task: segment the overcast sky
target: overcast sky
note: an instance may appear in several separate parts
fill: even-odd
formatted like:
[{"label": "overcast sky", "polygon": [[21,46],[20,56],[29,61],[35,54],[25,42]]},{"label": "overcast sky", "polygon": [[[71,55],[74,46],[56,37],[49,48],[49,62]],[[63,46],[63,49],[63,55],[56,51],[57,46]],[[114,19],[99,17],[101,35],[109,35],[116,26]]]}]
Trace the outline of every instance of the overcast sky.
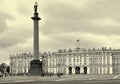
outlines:
[{"label": "overcast sky", "polygon": [[[41,52],[50,51],[56,51],[59,49],[67,49],[72,48],[73,50],[76,46],[76,40],[80,38],[80,46],[83,48],[91,48],[93,47],[100,48],[104,46],[108,47],[116,48],[116,49],[120,48],[120,0],[38,0],[38,5],[39,5],[38,9],[39,15],[42,19],[39,23],[40,23],[39,28],[39,34],[40,42],[39,40],[40,46],[39,45],[40,49]],[[33,8],[34,2],[37,0],[0,0],[0,63],[4,62],[8,63],[10,54],[14,54],[24,52],[32,52],[33,48],[33,22],[31,18],[33,16],[33,12],[34,12]]]}]

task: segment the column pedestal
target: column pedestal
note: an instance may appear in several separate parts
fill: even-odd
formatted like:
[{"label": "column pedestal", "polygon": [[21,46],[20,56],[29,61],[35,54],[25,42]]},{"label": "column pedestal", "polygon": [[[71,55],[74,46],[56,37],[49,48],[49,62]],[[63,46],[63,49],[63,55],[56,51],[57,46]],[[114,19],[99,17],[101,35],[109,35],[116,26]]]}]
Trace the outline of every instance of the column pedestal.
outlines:
[{"label": "column pedestal", "polygon": [[42,75],[42,71],[43,73],[42,68],[42,62],[39,60],[32,60],[30,63],[30,71],[29,69],[30,76],[37,76],[38,74],[38,76]]}]

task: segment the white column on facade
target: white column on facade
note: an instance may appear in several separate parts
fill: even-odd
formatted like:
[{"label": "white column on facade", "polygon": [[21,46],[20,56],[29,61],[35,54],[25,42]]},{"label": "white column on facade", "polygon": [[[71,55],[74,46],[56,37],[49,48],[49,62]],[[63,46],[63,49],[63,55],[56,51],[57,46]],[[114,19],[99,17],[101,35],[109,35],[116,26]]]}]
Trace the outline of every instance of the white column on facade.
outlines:
[{"label": "white column on facade", "polygon": [[72,74],[75,74],[75,67],[72,67]]},{"label": "white column on facade", "polygon": [[80,73],[84,73],[84,67],[80,67]]},{"label": "white column on facade", "polygon": [[78,65],[80,65],[80,56],[78,56]]},{"label": "white column on facade", "polygon": [[58,67],[56,65],[56,73],[58,73]]},{"label": "white column on facade", "polygon": [[82,65],[84,65],[84,57],[82,55]]},{"label": "white column on facade", "polygon": [[51,69],[51,73],[54,73],[53,68],[52,66]]},{"label": "white column on facade", "polygon": [[18,60],[18,70],[16,74],[20,72],[20,65],[21,67],[20,62],[20,57]]},{"label": "white column on facade", "polygon": [[73,66],[74,65],[73,60],[73,56],[71,56],[71,65]]},{"label": "white column on facade", "polygon": [[100,74],[100,67],[98,67],[98,74]]},{"label": "white column on facade", "polygon": [[112,65],[112,56],[109,57],[110,61],[109,64]]},{"label": "white column on facade", "polygon": [[103,57],[102,55],[102,61],[101,59],[102,63],[102,66],[104,64],[103,60],[104,62]]},{"label": "white column on facade", "polygon": [[48,73],[50,73],[50,68],[48,68]]},{"label": "white column on facade", "polygon": [[17,72],[15,72],[17,75],[19,67],[18,64],[19,61],[18,60],[20,59],[16,58],[15,62],[16,60],[16,65],[15,63],[16,67],[15,65],[16,70],[15,71]]},{"label": "white column on facade", "polygon": [[111,67],[109,67],[109,74],[113,74],[113,68]]},{"label": "white column on facade", "polygon": [[54,72],[55,70],[54,74],[58,73],[57,72],[57,58],[55,56],[54,63]]},{"label": "white column on facade", "polygon": [[104,74],[104,68],[102,66],[102,74]]},{"label": "white column on facade", "polygon": [[54,56],[52,55],[51,59],[52,57],[52,62],[51,60],[52,68],[51,66],[53,75],[54,73]]},{"label": "white column on facade", "polygon": [[48,55],[48,63],[47,61],[48,65],[48,73],[50,73],[50,57]]},{"label": "white column on facade", "polygon": [[105,74],[107,74],[107,65],[105,68]]},{"label": "white column on facade", "polygon": [[28,73],[28,68],[26,68],[26,72]]},{"label": "white column on facade", "polygon": [[105,59],[104,57],[105,61],[104,63],[106,66],[107,62],[107,55],[105,55]]},{"label": "white column on facade", "polygon": [[52,59],[53,57],[53,73],[55,73],[55,57],[53,55]]},{"label": "white column on facade", "polygon": [[86,61],[86,62],[88,66],[90,62],[88,61],[90,61],[88,55]]},{"label": "white column on facade", "polygon": [[54,74],[58,73],[57,72],[55,67],[54,70]]},{"label": "white column on facade", "polygon": [[66,60],[66,64],[68,67],[69,63],[69,57],[67,55]]},{"label": "white column on facade", "polygon": [[87,74],[90,74],[90,67],[87,67]]},{"label": "white column on facade", "polygon": [[109,74],[113,74],[113,70],[112,63],[112,54],[109,58],[110,61],[109,62],[110,65],[109,70]]},{"label": "white column on facade", "polygon": [[66,74],[69,74],[69,67],[66,67]]},{"label": "white column on facade", "polygon": [[74,61],[75,59],[74,64],[77,65],[76,55],[75,57],[74,55]]}]

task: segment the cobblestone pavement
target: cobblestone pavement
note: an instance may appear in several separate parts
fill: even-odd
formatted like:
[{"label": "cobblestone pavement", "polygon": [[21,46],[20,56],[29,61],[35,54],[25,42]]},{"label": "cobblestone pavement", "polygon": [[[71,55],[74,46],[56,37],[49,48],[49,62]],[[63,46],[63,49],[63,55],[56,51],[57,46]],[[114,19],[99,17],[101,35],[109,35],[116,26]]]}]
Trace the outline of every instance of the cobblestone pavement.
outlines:
[{"label": "cobblestone pavement", "polygon": [[88,81],[95,80],[93,81],[97,80],[101,81],[99,80],[113,80],[118,79],[116,80],[120,79],[120,76],[118,75],[66,75],[62,76],[61,78],[59,78],[56,76],[47,77],[35,76],[29,76],[31,77],[25,76],[19,76],[5,77],[2,78],[1,76],[0,81],[1,84],[6,83],[16,83],[27,82],[25,83],[29,82],[33,82],[42,81],[40,82],[45,81],[55,81],[53,82],[62,81],[78,81],[83,80],[81,81],[86,80],[90,80]]}]

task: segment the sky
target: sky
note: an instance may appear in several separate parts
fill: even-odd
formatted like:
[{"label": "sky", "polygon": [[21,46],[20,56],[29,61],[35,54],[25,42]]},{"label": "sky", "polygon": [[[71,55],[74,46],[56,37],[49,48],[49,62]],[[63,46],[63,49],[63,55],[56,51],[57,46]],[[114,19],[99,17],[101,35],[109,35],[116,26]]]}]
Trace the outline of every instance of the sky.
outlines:
[{"label": "sky", "polygon": [[69,49],[69,48],[73,49],[77,47],[76,39],[80,39],[80,47],[83,48],[91,48],[95,47],[96,48],[107,47],[107,48],[111,47],[114,49],[119,49],[120,47],[120,0],[0,0],[0,63],[9,63],[9,59],[10,55],[14,55],[18,53],[26,53],[33,52],[33,22],[31,18],[33,15],[34,9],[33,9],[35,1],[39,2],[38,3],[38,7],[39,17],[43,19],[39,21],[39,44],[40,52],[56,51],[59,49]]}]

